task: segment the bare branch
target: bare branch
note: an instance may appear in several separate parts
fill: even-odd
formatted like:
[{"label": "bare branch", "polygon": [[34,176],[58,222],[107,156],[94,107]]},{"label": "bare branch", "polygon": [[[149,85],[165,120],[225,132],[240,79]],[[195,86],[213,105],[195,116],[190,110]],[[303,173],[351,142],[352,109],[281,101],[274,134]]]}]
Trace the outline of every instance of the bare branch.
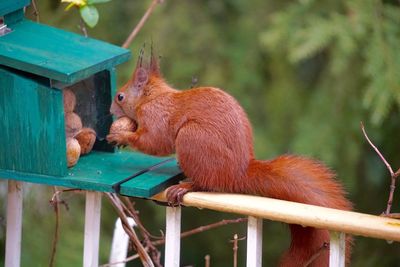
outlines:
[{"label": "bare branch", "polygon": [[360,122],[362,131],[364,135],[368,142],[371,146],[376,152],[384,163],[388,169],[392,177],[393,175],[394,177],[394,173],[391,166],[390,165],[383,156],[377,147],[372,143],[367,134],[365,130],[364,126],[362,122]]},{"label": "bare branch", "polygon": [[[101,267],[108,267],[119,264],[124,263],[126,263],[134,260],[139,258],[139,255],[137,254],[131,256],[126,258],[125,260],[116,262],[109,263],[98,266]],[[147,252],[147,250],[149,248],[145,248]]]},{"label": "bare branch", "polygon": [[153,11],[156,5],[162,2],[162,0],[153,0],[150,5],[149,7],[139,22],[132,31],[128,37],[123,44],[122,47],[127,48],[131,44],[133,40],[141,29]]},{"label": "bare branch", "polygon": [[207,254],[205,257],[205,267],[210,267],[210,257],[211,259],[210,255]]},{"label": "bare branch", "polygon": [[88,38],[88,33],[84,20],[83,21],[82,17],[80,17],[80,23],[79,27],[86,38],[87,36]]},{"label": "bare branch", "polygon": [[121,204],[122,203],[119,199],[115,194],[107,193],[104,194],[107,196],[111,203],[114,207],[118,214],[121,219],[122,225],[125,231],[129,236],[135,247],[142,262],[144,266],[148,266],[149,267],[154,266],[154,265],[150,257],[145,249],[141,243],[138,237],[132,227],[129,225],[127,217],[123,210],[123,208]]},{"label": "bare branch", "polygon": [[138,212],[134,207],[133,203],[130,201],[129,197],[123,197],[122,206],[124,209],[124,211],[128,213],[128,215],[134,219],[138,227],[144,236],[145,235],[146,235],[154,239],[161,239],[164,237],[160,236],[155,236],[151,234],[150,233],[144,226],[140,219],[139,215],[138,217]]},{"label": "bare branch", "polygon": [[160,264],[161,254],[159,250],[158,250],[152,242],[151,239],[152,238],[160,239],[160,237],[155,237],[148,232],[148,231],[143,225],[133,204],[128,197],[127,197],[122,198],[126,201],[126,206],[122,200],[121,203],[122,208],[123,206],[124,211],[128,213],[128,215],[134,219],[138,228],[139,228],[140,232],[144,239],[144,243],[148,249],[149,252],[154,264],[158,267],[162,267],[161,262]]},{"label": "bare branch", "polygon": [[383,214],[384,218],[385,217],[396,219],[400,219],[400,213],[391,213],[389,214]]},{"label": "bare branch", "polygon": [[400,169],[398,169],[395,174],[391,166],[386,160],[375,145],[371,142],[367,135],[362,122],[361,121],[361,126],[363,133],[365,137],[369,143],[374,149],[384,163],[388,169],[390,173],[391,177],[391,181],[389,195],[389,196],[386,209],[386,211],[382,214],[386,216],[390,214],[393,201],[393,198],[395,189],[396,179],[400,174]]},{"label": "bare branch", "polygon": [[398,178],[396,177],[400,176],[400,168],[394,173],[394,177]]},{"label": "bare branch", "polygon": [[[223,220],[218,222],[203,226],[198,227],[194,229],[186,231],[182,233],[181,234],[181,238],[182,238],[193,235],[199,233],[228,224],[239,223],[247,221],[247,218],[236,218],[238,219]],[[154,245],[161,245],[165,243],[165,239],[161,239],[163,240],[158,240],[153,242]]]},{"label": "bare branch", "polygon": [[54,193],[52,199],[50,202],[53,206],[55,214],[55,224],[54,235],[52,243],[52,249],[50,258],[49,267],[51,267],[55,266],[55,257],[57,249],[57,246],[59,238],[59,220],[60,222],[59,200],[57,192],[58,192],[56,186],[53,187]]},{"label": "bare branch", "polygon": [[36,4],[36,0],[32,0],[31,3],[32,1],[32,6],[34,10],[33,14],[36,18],[36,22],[38,22],[39,24],[40,20],[39,11]]},{"label": "bare branch", "polygon": [[233,244],[233,267],[237,267],[237,260],[238,244],[238,240],[239,242],[238,236],[236,233],[234,236],[234,239],[229,242],[232,242]]},{"label": "bare branch", "polygon": [[55,191],[50,201],[49,201],[54,207],[55,203],[56,203],[64,205],[67,211],[69,208],[68,203],[65,201],[59,198],[59,195],[65,192],[80,192],[83,190],[79,189],[62,189],[64,190],[59,190]]},{"label": "bare branch", "polygon": [[[238,219],[233,219],[223,220],[218,222],[203,226],[181,233],[181,238],[182,238],[199,233],[224,225],[236,223],[239,223],[247,221],[247,218],[236,218]],[[99,266],[102,267],[106,267],[114,265],[121,263],[125,263],[133,260],[139,258],[139,254],[136,254],[129,257],[128,257],[123,261],[110,263]],[[161,240],[154,241],[151,243],[155,246],[161,245],[165,243],[165,239],[161,239]],[[147,246],[145,249],[147,252],[149,249]],[[243,239],[238,239],[240,240],[244,239],[242,238]]]},{"label": "bare branch", "polygon": [[323,244],[311,257],[304,265],[304,267],[307,267],[311,265],[321,254],[324,250],[329,250],[329,243],[325,242]]}]

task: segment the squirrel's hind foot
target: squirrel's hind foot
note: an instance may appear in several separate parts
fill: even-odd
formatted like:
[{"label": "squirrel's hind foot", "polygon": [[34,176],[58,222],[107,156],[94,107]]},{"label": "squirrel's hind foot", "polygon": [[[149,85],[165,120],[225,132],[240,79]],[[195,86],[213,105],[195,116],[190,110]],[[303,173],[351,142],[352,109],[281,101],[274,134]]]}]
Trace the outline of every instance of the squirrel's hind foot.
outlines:
[{"label": "squirrel's hind foot", "polygon": [[186,193],[193,191],[193,184],[191,183],[185,182],[175,185],[171,186],[167,189],[166,193],[168,204],[168,205],[173,206],[181,206],[182,202],[183,202],[183,198]]}]

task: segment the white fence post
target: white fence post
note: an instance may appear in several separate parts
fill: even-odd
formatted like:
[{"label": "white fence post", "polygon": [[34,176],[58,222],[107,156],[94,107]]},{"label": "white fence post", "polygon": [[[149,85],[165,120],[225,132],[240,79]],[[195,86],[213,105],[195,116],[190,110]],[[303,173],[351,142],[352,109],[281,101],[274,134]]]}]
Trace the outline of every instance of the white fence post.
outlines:
[{"label": "white fence post", "polygon": [[83,267],[98,267],[99,242],[100,231],[101,209],[101,193],[99,192],[87,191],[86,194],[85,222],[84,237],[84,252]]},{"label": "white fence post", "polygon": [[[120,218],[119,217],[116,221],[113,236],[110,255],[109,262],[110,264],[119,262],[121,262],[117,264],[113,264],[114,267],[125,267],[126,263],[122,261],[126,259],[128,253],[129,237],[128,235],[123,228],[122,223]],[[128,222],[131,227],[134,227],[136,224],[133,218],[128,217]]]},{"label": "white fence post", "polygon": [[21,244],[22,222],[23,196],[22,187],[22,183],[17,181],[12,180],[8,180],[8,187],[7,210],[6,235],[5,267],[20,267]]},{"label": "white fence post", "polygon": [[248,217],[247,240],[247,256],[246,267],[262,267],[262,241],[263,223],[263,219],[258,218],[251,216]]},{"label": "white fence post", "polygon": [[166,231],[165,254],[165,267],[179,267],[180,259],[180,245],[181,223],[181,207],[166,207]]},{"label": "white fence post", "polygon": [[345,267],[345,233],[340,232],[335,232],[331,231],[330,234],[330,243],[329,247],[330,249],[329,266],[334,267]]}]

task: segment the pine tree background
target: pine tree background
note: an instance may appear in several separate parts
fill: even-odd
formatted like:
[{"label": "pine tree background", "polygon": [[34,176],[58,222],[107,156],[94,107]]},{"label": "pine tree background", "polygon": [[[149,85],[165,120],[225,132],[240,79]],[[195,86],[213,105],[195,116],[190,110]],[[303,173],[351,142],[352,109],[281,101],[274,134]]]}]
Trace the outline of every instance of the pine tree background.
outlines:
[{"label": "pine tree background", "polygon": [[[177,88],[189,88],[193,76],[197,77],[200,85],[212,85],[222,88],[237,98],[248,113],[254,127],[256,153],[259,158],[271,158],[282,153],[296,153],[318,158],[335,170],[348,191],[356,211],[378,215],[385,209],[390,181],[389,173],[376,154],[366,142],[360,129],[360,121],[364,122],[369,135],[395,169],[400,166],[398,133],[400,129],[400,1],[358,0],[318,1],[314,0],[283,1],[261,0],[202,0],[166,0],[159,5],[130,48],[135,56],[145,41],[153,40],[162,57],[162,71],[167,80]],[[48,266],[54,223],[54,214],[48,202],[52,194],[52,189],[28,184],[25,191],[22,266]],[[212,266],[232,266],[232,245],[229,241],[235,233],[245,236],[246,225],[232,225],[184,239],[182,243],[182,265],[202,266],[205,254],[210,254]],[[98,6],[100,17],[99,25],[89,31],[89,36],[120,45],[143,14],[150,2],[114,0]],[[56,266],[81,266],[83,242],[84,200],[83,195],[66,194],[71,210],[62,212],[61,234]],[[389,244],[382,240],[355,237],[352,266],[400,266],[399,243]],[[41,22],[78,33],[79,15],[74,10],[64,12],[65,5],[55,0],[36,0],[40,13]],[[282,251],[289,245],[289,235],[285,224],[267,221],[264,224],[264,266],[275,266]],[[147,201],[135,200],[145,224],[155,235],[164,227],[164,208]],[[182,230],[237,216],[209,211],[184,208]],[[100,256],[102,264],[107,262],[113,226],[116,214],[104,199]],[[118,68],[119,86],[128,79],[135,64],[134,59]],[[245,241],[239,243],[240,267],[245,264]],[[5,223],[1,220],[0,247],[4,250]],[[6,183],[2,180],[0,187],[1,203],[5,203]],[[398,192],[395,192],[393,211],[399,212]],[[27,15],[33,18],[32,9],[27,8]],[[137,261],[128,266],[141,266]]]}]

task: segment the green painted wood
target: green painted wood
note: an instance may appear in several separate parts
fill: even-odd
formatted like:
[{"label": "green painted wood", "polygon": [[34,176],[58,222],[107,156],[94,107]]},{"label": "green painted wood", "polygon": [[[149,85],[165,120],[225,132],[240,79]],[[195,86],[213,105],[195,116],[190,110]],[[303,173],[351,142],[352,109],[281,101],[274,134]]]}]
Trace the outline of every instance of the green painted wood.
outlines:
[{"label": "green painted wood", "polygon": [[14,180],[32,183],[53,186],[61,186],[71,188],[77,188],[76,186],[71,183],[71,181],[68,176],[59,177],[57,176],[43,175],[32,173],[28,173],[16,171],[4,170],[0,169],[0,180],[4,179],[5,180]]},{"label": "green painted wood", "polygon": [[97,40],[89,38],[76,34],[33,22],[28,20],[23,20],[10,26],[13,32],[0,37],[0,65],[4,65],[65,83],[70,84],[88,77],[96,73],[113,67],[129,59],[130,55],[129,50]]},{"label": "green painted wood", "polygon": [[[150,197],[162,191],[171,185],[178,183],[184,176],[176,161],[172,161],[165,164],[154,170],[145,173],[126,182],[122,184],[120,190],[120,194],[129,196],[146,197]],[[166,177],[170,177],[167,180]]]},{"label": "green painted wood", "polygon": [[24,13],[23,9],[20,9],[13,12],[9,13],[4,16],[4,23],[8,25],[9,26],[14,24],[24,19]]},{"label": "green painted wood", "polygon": [[0,16],[3,16],[7,14],[15,11],[29,5],[30,4],[30,0],[1,0],[0,3]]},{"label": "green painted wood", "polygon": [[[112,186],[139,171],[150,167],[165,160],[166,158],[153,157],[136,152],[126,151],[119,151],[115,153],[101,152],[93,151],[85,156],[81,157],[77,165],[69,169],[66,175],[62,177],[43,175],[6,170],[0,170],[0,178],[16,180],[47,185],[53,185],[60,186],[105,192],[115,192]],[[170,185],[178,182],[182,177],[181,171],[175,160],[162,165],[154,170],[140,175],[121,185],[121,193],[125,195],[139,197],[150,197],[160,192],[165,189]]]},{"label": "green painted wood", "polygon": [[[72,185],[86,190],[90,190],[110,192],[114,192],[112,186],[116,183],[125,179],[133,174],[150,167],[165,160],[166,158],[155,157],[135,152],[118,151],[115,153],[99,152],[95,151],[80,159],[77,165],[70,169],[68,175]],[[134,188],[136,184],[131,186],[123,184],[121,187],[127,188],[125,194],[130,196],[149,197],[165,189],[167,185],[177,181],[177,175],[181,172],[179,168],[173,168],[177,165],[175,160],[166,166],[160,166],[160,172],[148,175],[146,172],[133,180],[140,178],[141,183],[137,184],[138,188]],[[146,179],[149,179],[146,185]]]},{"label": "green painted wood", "polygon": [[115,95],[117,91],[117,75],[115,67],[109,70],[110,75],[111,95],[112,99],[111,97],[112,100]]},{"label": "green painted wood", "polygon": [[51,88],[40,82],[20,74],[15,73],[0,67],[0,169],[57,176],[64,176],[67,170],[66,163],[66,152],[64,124],[64,117],[62,99],[62,91]]}]

